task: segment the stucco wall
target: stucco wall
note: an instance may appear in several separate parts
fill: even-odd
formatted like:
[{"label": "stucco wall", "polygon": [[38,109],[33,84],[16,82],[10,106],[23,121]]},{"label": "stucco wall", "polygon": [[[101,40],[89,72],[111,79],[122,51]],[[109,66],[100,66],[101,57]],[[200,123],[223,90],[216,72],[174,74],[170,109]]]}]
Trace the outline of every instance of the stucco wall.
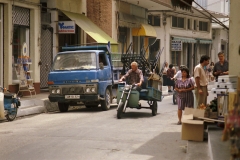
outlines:
[{"label": "stucco wall", "polygon": [[[190,38],[207,39],[211,39],[212,37],[212,29],[210,24],[209,27],[209,32],[196,31],[184,29],[171,28],[172,24],[171,15],[168,15],[166,20],[167,22],[165,26],[163,24],[161,20],[161,26],[159,27],[153,27],[156,29],[157,35],[157,39],[161,39],[161,47],[164,47],[164,51],[162,55],[161,54],[160,64],[163,64],[164,61],[171,62],[171,50],[170,46],[171,36],[186,37]],[[198,18],[195,17],[194,19],[198,20],[207,21],[206,19]],[[191,18],[193,18],[189,16],[185,16],[181,15],[181,17]],[[184,60],[182,60],[181,63],[184,63]]]},{"label": "stucco wall", "polygon": [[[29,0],[27,1],[14,1],[14,5],[17,6],[30,9],[30,37],[29,52],[33,63],[34,64],[30,66],[32,71],[31,76],[36,84],[40,82],[40,67],[36,64],[39,62],[40,50],[40,19],[40,13],[39,0]],[[3,43],[4,49],[3,53],[4,55],[4,86],[8,86],[12,84],[13,83],[12,78],[12,67],[8,67],[13,65],[12,64],[12,26],[13,28],[12,21],[12,5],[13,5],[12,1],[7,0],[3,1],[0,2],[2,2],[4,6],[4,27],[3,25],[4,30],[3,39],[4,39]]]},{"label": "stucco wall", "polygon": [[231,75],[240,75],[240,70],[239,72],[240,64],[239,66],[240,58],[240,31],[239,33],[240,27],[239,11],[240,5],[240,1],[238,0],[233,0],[229,3],[231,3],[230,8],[231,12],[230,17],[230,24],[229,41],[229,53],[230,51],[229,58],[229,71]]}]

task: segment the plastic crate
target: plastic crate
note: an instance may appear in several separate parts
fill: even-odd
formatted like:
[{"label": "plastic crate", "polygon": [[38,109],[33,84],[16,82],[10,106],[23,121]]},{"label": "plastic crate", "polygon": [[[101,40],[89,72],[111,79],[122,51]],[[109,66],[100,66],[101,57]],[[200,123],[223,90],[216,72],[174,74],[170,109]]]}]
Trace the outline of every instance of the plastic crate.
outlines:
[{"label": "plastic crate", "polygon": [[162,99],[162,92],[160,90],[150,87],[146,88],[148,89],[148,99],[150,100],[154,100],[161,101]]}]

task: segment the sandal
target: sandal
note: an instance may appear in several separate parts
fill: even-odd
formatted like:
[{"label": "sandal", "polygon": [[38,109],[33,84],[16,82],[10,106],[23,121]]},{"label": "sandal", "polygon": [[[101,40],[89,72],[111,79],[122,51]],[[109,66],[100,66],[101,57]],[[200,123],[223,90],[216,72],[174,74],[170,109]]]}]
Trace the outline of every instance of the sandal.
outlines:
[{"label": "sandal", "polygon": [[178,121],[177,125],[181,125],[182,123]]}]

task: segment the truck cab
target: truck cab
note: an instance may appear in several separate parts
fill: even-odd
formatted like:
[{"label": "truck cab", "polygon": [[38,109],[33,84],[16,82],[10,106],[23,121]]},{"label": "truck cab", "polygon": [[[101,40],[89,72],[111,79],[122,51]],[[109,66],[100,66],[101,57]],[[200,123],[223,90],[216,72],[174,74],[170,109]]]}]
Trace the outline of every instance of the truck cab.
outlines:
[{"label": "truck cab", "polygon": [[93,107],[97,107],[100,103],[102,110],[108,110],[112,101],[112,91],[113,81],[111,59],[111,54],[108,46],[77,46],[75,47],[63,47],[63,52],[58,53],[54,59],[53,65],[48,77],[49,92],[50,92],[49,98],[50,102],[57,102],[60,112],[67,112],[70,105],[74,106],[82,103],[88,108]]}]

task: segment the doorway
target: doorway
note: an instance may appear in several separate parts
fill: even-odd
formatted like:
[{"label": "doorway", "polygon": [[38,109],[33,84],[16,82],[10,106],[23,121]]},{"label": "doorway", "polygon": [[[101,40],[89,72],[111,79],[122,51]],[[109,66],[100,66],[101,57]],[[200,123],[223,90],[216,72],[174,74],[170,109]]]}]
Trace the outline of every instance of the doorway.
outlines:
[{"label": "doorway", "polygon": [[41,56],[40,54],[41,64],[42,62],[40,69],[40,88],[43,89],[48,87],[48,83],[47,85],[48,79],[48,74],[52,65],[53,53],[53,48],[52,50],[53,44],[53,29],[51,28],[42,27],[41,36]]}]

